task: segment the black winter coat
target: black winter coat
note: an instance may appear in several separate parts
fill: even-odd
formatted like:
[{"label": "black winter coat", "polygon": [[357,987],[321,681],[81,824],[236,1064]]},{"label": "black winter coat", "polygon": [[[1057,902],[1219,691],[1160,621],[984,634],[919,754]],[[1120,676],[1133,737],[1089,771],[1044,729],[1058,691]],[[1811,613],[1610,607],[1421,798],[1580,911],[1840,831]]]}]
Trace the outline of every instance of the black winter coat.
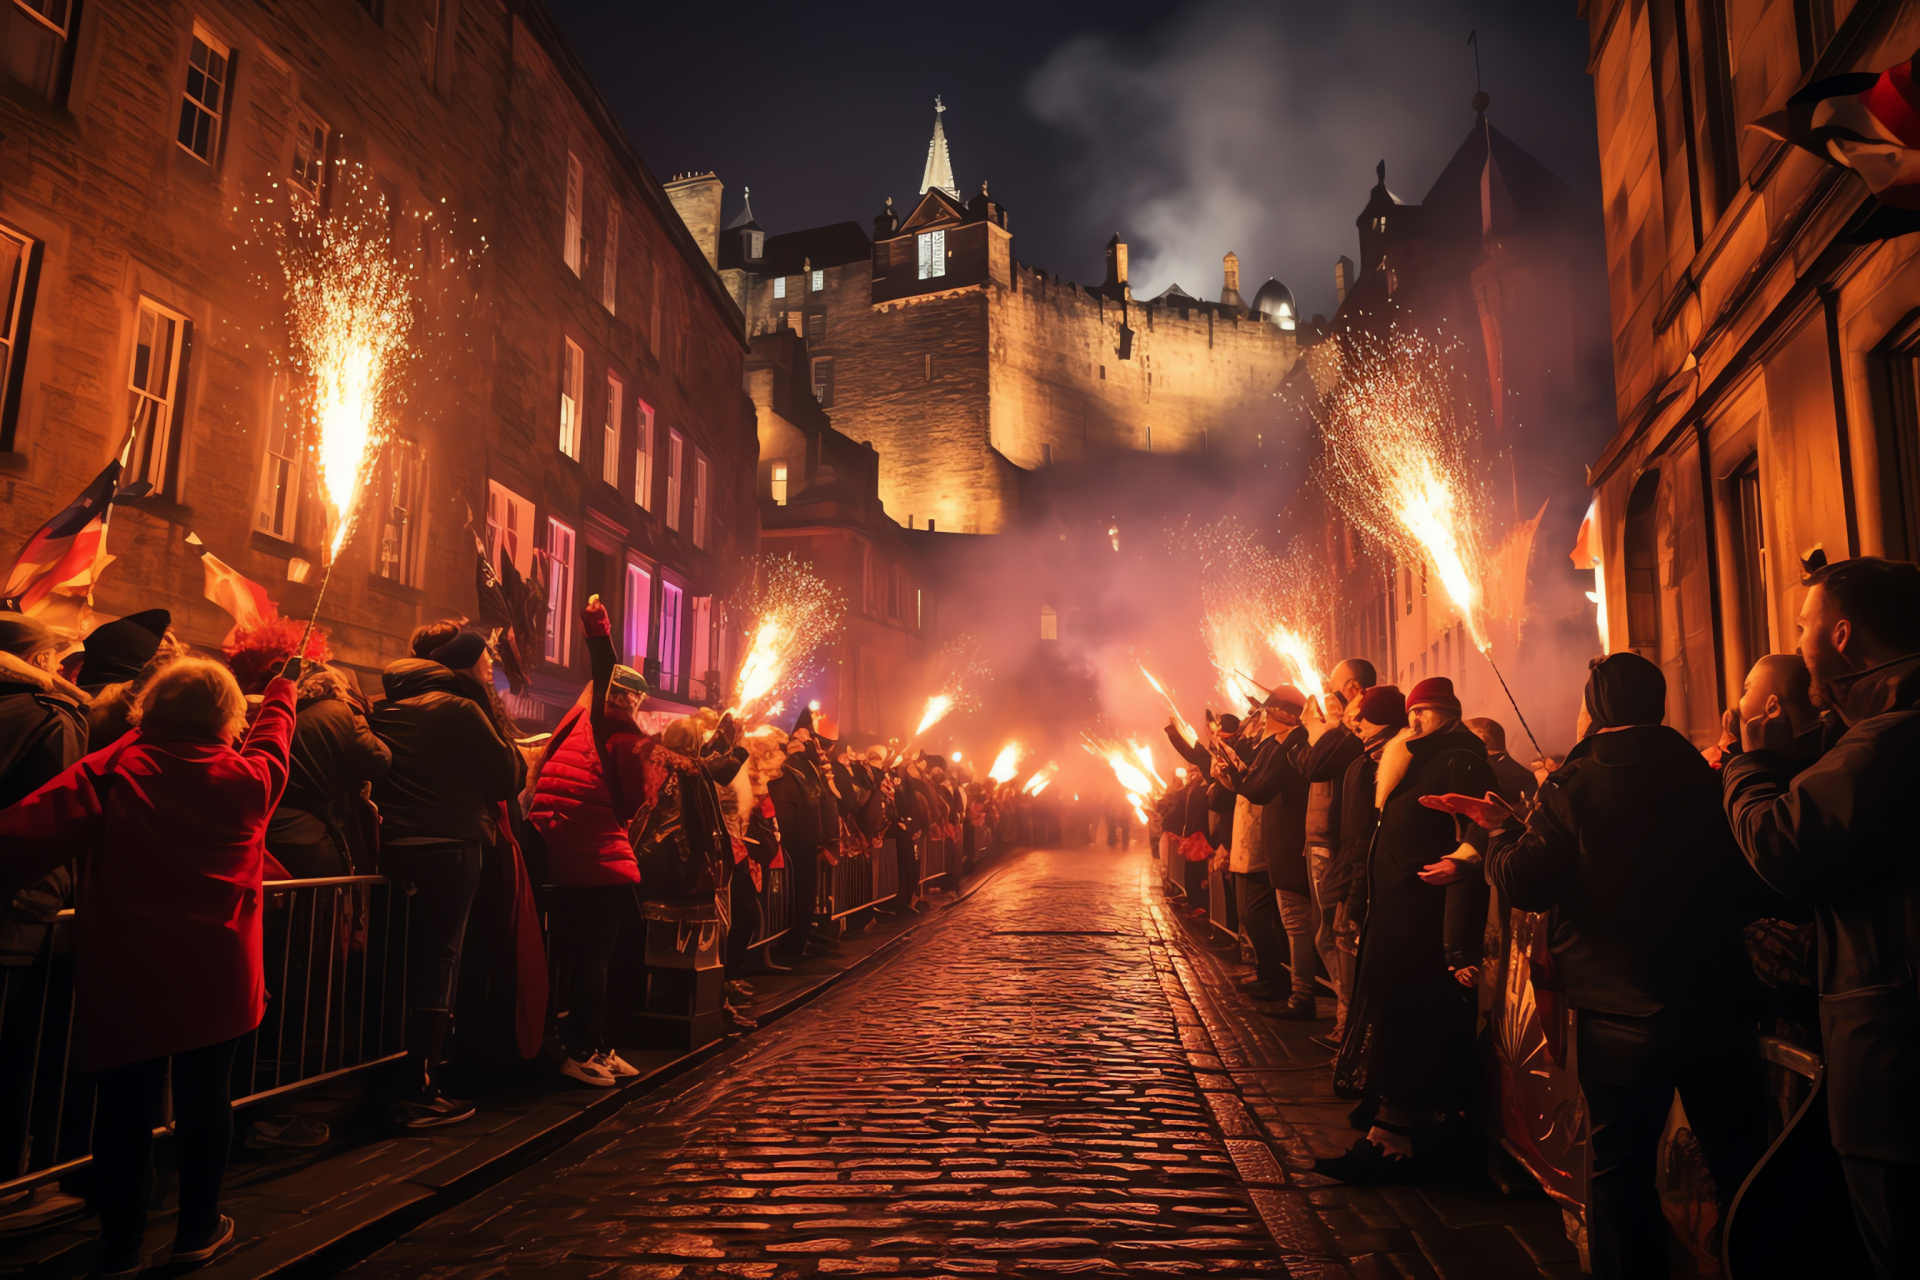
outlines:
[{"label": "black winter coat", "polygon": [[368,717],[369,727],[389,748],[392,763],[386,776],[375,784],[374,797],[381,811],[383,843],[402,837],[491,845],[496,838],[495,803],[513,798],[520,788],[525,767],[517,749],[502,737],[489,714],[486,692],[472,678],[426,659],[406,659],[392,664],[381,676],[386,698]]},{"label": "black winter coat", "polygon": [[1740,930],[1756,913],[1758,884],[1742,860],[1722,809],[1719,779],[1688,739],[1667,726],[1639,726],[1592,734],[1575,746],[1541,792],[1539,804],[1524,827],[1512,823],[1490,834],[1486,877],[1513,908],[1553,912],[1552,945],[1560,986],[1573,1008],[1644,1018],[1665,1010],[1705,1012],[1743,1003],[1751,996],[1752,976]]},{"label": "black winter coat", "polygon": [[[266,838],[269,851],[299,875],[295,862],[337,860],[342,868],[336,874],[351,873],[350,836],[360,820],[352,808],[359,799],[362,784],[383,779],[391,766],[391,751],[347,700],[338,696],[304,700],[299,704],[290,753],[288,785],[269,822]],[[318,859],[304,859],[302,855],[317,848]]]},{"label": "black winter coat", "polygon": [[1288,734],[1271,736],[1260,743],[1237,790],[1249,803],[1264,806],[1260,834],[1266,860],[1266,873],[1274,889],[1306,895],[1309,891],[1309,878],[1304,856],[1309,781],[1293,764],[1291,754],[1295,746],[1306,742],[1306,729],[1296,726]]},{"label": "black winter coat", "polygon": [[[21,682],[0,681],[0,809],[10,806],[60,774],[88,752],[88,720],[86,710],[58,695]],[[28,965],[42,949],[49,925],[71,897],[72,873],[69,865],[62,865],[35,883],[15,892],[0,911],[0,966]]]},{"label": "black winter coat", "polygon": [[1920,1162],[1920,928],[1920,856],[1916,856],[1914,797],[1920,793],[1920,655],[1867,671],[1838,689],[1848,730],[1819,761],[1796,773],[1794,763],[1764,750],[1730,757],[1722,768],[1726,812],[1745,858],[1772,888],[1815,909],[1819,952],[1820,1019],[1829,1088],[1829,1119],[1834,1146],[1844,1155],[1907,1163]]},{"label": "black winter coat", "polygon": [[796,756],[789,756],[782,772],[768,782],[768,790],[775,807],[780,840],[790,859],[815,856],[820,848],[819,802],[816,776],[795,767]]}]

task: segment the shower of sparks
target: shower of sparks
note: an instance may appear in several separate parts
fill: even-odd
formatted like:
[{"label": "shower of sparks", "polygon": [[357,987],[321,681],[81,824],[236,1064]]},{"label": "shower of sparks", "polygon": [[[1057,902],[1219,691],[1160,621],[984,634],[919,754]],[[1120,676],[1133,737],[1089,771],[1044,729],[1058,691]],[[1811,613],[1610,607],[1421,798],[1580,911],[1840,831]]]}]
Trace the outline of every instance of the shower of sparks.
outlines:
[{"label": "shower of sparks", "polygon": [[[1104,761],[1113,772],[1134,811],[1144,825],[1147,821],[1146,808],[1160,792],[1153,778],[1141,769],[1137,761],[1146,750],[1136,744],[1130,749],[1117,743],[1089,733],[1083,735],[1085,749],[1097,759]],[[1150,754],[1147,759],[1150,766]]]},{"label": "shower of sparks", "polygon": [[1140,671],[1151,687],[1165,700],[1178,729],[1189,742],[1198,742],[1198,736],[1191,725],[1180,712],[1177,705],[1169,692],[1144,664],[1139,664]]},{"label": "shower of sparks", "polygon": [[929,674],[939,691],[928,698],[924,714],[913,736],[919,737],[954,711],[966,712],[978,709],[980,701],[978,692],[992,680],[991,668],[979,657],[980,639],[964,632],[941,647],[929,664]]},{"label": "shower of sparks", "polygon": [[361,492],[377,461],[399,399],[399,368],[408,358],[414,306],[411,273],[395,250],[386,198],[378,193],[358,200],[342,197],[324,214],[316,201],[293,202],[277,244],[288,304],[294,366],[306,378],[306,416],[312,429],[321,488],[331,519],[330,559],[336,558],[353,531]]},{"label": "shower of sparks", "polygon": [[1022,793],[1030,797],[1040,795],[1050,784],[1057,769],[1057,764],[1050,760],[1044,767],[1034,773],[1022,787]]},{"label": "shower of sparks", "polygon": [[737,677],[733,709],[741,719],[750,719],[777,690],[790,689],[808,679],[812,658],[838,628],[846,607],[840,596],[807,566],[789,556],[764,556],[757,558],[741,599],[736,602],[737,616],[745,618],[751,638]]},{"label": "shower of sparks", "polygon": [[1144,772],[1164,791],[1167,785],[1164,778],[1159,775],[1153,761],[1150,749],[1146,745],[1131,739],[1128,745]]},{"label": "shower of sparks", "polygon": [[1016,774],[1018,763],[1024,752],[1022,745],[1017,742],[1009,742],[999,753],[988,773],[988,777],[997,784],[1004,784],[1012,780]]},{"label": "shower of sparks", "polygon": [[1420,336],[1396,332],[1381,340],[1352,339],[1345,353],[1345,376],[1324,403],[1321,425],[1328,444],[1328,463],[1335,493],[1346,516],[1408,562],[1430,566],[1478,649],[1488,651],[1482,592],[1488,561],[1477,489],[1469,466],[1470,424],[1458,420],[1445,353]]},{"label": "shower of sparks", "polygon": [[915,737],[923,734],[947,715],[954,705],[954,698],[950,695],[942,693],[929,697],[924,714],[915,731]]},{"label": "shower of sparks", "polygon": [[1310,644],[1299,632],[1285,625],[1277,625],[1267,634],[1268,643],[1275,653],[1293,668],[1295,685],[1308,696],[1318,699],[1324,696],[1325,684]]}]

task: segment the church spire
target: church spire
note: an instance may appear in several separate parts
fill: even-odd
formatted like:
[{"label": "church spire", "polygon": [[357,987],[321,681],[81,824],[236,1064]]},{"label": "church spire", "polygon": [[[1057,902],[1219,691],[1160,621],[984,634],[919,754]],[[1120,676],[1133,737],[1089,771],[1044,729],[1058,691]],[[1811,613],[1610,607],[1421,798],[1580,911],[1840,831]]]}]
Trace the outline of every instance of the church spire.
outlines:
[{"label": "church spire", "polygon": [[942,103],[940,97],[936,95],[936,118],[920,190],[923,195],[930,189],[938,188],[955,200],[959,199],[957,188],[954,178],[948,144],[941,117],[946,109]]}]

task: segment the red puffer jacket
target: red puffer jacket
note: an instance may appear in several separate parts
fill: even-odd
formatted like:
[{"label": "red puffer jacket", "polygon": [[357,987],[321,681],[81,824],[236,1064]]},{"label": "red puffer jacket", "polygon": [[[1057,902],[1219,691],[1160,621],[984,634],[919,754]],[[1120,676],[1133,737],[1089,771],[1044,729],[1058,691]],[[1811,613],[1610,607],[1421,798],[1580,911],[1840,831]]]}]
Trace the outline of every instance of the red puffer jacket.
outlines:
[{"label": "red puffer jacket", "polygon": [[[548,882],[558,887],[601,887],[639,883],[639,869],[628,839],[627,824],[616,811],[615,800],[607,784],[601,753],[596,751],[590,719],[583,711],[569,728],[564,739],[551,752],[541,769],[528,819],[540,831],[548,846]],[[608,742],[608,756],[631,753],[636,734],[615,732]],[[628,818],[640,796],[622,796]]]}]

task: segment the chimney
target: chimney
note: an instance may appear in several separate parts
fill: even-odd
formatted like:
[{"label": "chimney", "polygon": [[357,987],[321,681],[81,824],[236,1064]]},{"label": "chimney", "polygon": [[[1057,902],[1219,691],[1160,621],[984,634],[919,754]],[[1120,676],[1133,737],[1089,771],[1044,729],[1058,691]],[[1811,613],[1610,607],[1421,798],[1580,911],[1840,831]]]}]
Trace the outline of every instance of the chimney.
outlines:
[{"label": "chimney", "polygon": [[1106,246],[1106,277],[1103,290],[1113,293],[1123,293],[1128,281],[1128,247],[1118,236],[1116,232]]},{"label": "chimney", "polygon": [[1239,260],[1234,252],[1230,251],[1223,257],[1223,286],[1219,300],[1222,305],[1245,310],[1246,304],[1240,292],[1240,283]]},{"label": "chimney", "polygon": [[885,198],[885,206],[881,214],[873,219],[873,240],[878,241],[891,238],[898,229],[898,221],[894,210],[893,199],[890,195]]},{"label": "chimney", "polygon": [[1355,264],[1343,254],[1335,262],[1335,278],[1337,302],[1342,303],[1355,282]]},{"label": "chimney", "polygon": [[666,194],[711,266],[717,267],[718,233],[720,226],[723,185],[713,172],[679,174],[665,185]]}]

